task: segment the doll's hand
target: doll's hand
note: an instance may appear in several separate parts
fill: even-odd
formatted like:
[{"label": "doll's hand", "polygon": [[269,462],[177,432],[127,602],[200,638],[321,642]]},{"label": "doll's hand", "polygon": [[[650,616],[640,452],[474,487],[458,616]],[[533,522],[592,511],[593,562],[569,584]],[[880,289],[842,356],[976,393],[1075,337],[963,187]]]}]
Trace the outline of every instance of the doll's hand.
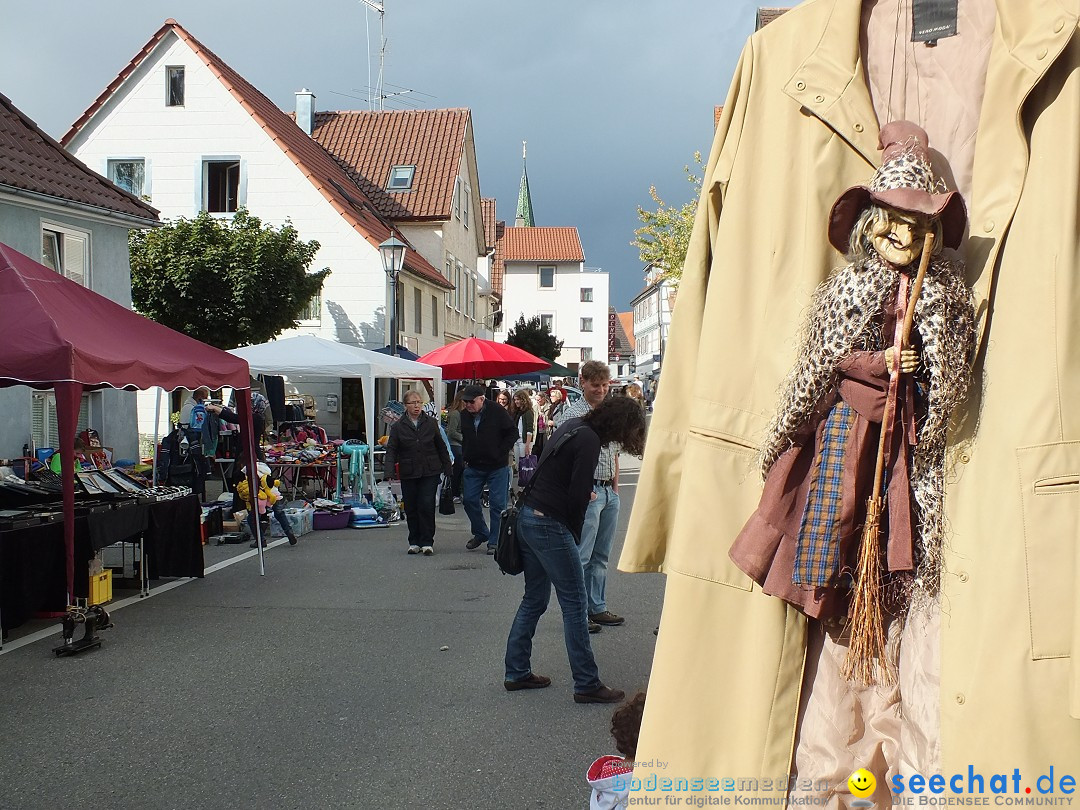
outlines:
[{"label": "doll's hand", "polygon": [[[913,373],[918,367],[920,360],[918,352],[913,349],[908,348],[902,350],[900,354],[900,372],[907,374]],[[890,347],[885,350],[884,356],[887,367],[891,373],[896,373],[895,360],[895,347]]]}]

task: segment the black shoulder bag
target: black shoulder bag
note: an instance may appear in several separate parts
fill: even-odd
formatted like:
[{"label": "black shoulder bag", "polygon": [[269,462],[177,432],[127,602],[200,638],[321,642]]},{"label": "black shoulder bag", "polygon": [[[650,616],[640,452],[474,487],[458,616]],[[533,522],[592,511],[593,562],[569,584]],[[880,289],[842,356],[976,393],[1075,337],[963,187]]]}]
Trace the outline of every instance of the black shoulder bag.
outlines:
[{"label": "black shoulder bag", "polygon": [[565,433],[553,447],[549,456],[544,456],[536,468],[533,475],[520,494],[517,500],[501,513],[501,523],[494,558],[503,574],[517,575],[523,572],[523,564],[518,535],[518,521],[520,509],[533,485],[538,480],[543,461],[555,455],[569,439],[582,428],[578,426]]}]

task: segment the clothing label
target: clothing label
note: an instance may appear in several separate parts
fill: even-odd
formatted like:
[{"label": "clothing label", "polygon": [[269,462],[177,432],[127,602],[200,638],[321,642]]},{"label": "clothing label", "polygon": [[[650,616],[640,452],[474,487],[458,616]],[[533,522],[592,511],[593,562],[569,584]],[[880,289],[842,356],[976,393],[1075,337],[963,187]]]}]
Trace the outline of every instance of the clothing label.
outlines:
[{"label": "clothing label", "polygon": [[940,39],[957,35],[958,0],[913,0],[912,11],[912,42],[934,42]]}]

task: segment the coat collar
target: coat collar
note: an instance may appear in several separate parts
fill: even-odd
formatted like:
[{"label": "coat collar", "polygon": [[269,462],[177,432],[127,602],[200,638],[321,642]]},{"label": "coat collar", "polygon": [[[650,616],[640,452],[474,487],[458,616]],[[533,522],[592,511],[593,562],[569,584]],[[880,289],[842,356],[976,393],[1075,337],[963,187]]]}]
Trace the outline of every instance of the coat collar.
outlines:
[{"label": "coat collar", "polygon": [[[783,92],[819,118],[850,144],[872,166],[876,167],[880,160],[878,141],[879,129],[866,81],[860,46],[862,0],[817,0],[827,7],[817,46],[784,85]],[[1003,45],[1010,55],[1027,70],[1031,87],[1042,76],[1076,31],[1080,4],[1080,0],[1041,0],[1035,12],[1033,3],[1019,3],[1014,0],[997,0],[998,28]]]}]

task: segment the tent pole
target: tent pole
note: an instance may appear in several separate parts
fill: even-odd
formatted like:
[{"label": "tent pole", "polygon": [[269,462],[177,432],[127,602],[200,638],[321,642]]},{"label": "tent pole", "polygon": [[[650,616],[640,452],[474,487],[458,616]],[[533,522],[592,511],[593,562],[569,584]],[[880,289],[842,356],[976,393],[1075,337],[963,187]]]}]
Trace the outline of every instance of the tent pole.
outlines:
[{"label": "tent pole", "polygon": [[74,443],[78,415],[83,389],[82,383],[74,382],[57,383],[54,388],[60,447],[64,521],[65,561],[67,605],[74,605],[74,524],[75,520],[74,497]]},{"label": "tent pole", "polygon": [[261,533],[261,523],[258,512],[258,495],[259,491],[258,482],[257,457],[255,444],[258,439],[254,434],[251,401],[250,388],[238,389],[241,393],[238,397],[238,414],[241,420],[242,433],[245,437],[245,450],[247,477],[251,502],[250,510],[254,513],[254,532],[260,567],[260,575],[265,576],[265,568],[264,551]]},{"label": "tent pole", "polygon": [[158,484],[158,466],[159,444],[160,414],[161,404],[162,388],[157,386],[156,390],[153,449],[152,458],[152,483],[155,488]]}]

